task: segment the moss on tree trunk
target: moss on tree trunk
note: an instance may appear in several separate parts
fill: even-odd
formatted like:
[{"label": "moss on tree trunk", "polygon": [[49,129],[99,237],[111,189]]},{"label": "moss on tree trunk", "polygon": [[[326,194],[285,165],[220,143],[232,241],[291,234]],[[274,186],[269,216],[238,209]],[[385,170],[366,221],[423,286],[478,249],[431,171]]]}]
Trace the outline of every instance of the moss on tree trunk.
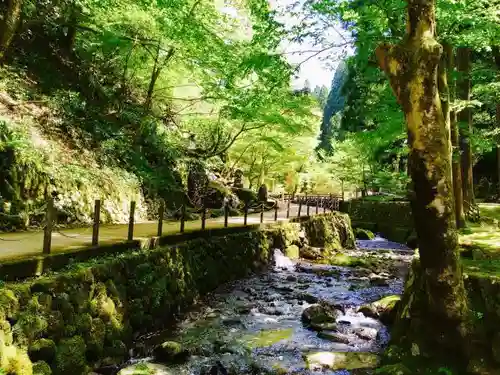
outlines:
[{"label": "moss on tree trunk", "polygon": [[0,42],[0,61],[2,61],[7,50],[15,34],[18,24],[22,8],[23,0],[10,0],[8,3],[8,8],[6,13],[4,16],[4,21],[1,29]]},{"label": "moss on tree trunk", "polygon": [[409,157],[410,171],[415,193],[412,209],[419,241],[420,269],[415,277],[418,287],[410,289],[404,297],[402,309],[403,313],[398,320],[393,341],[419,355],[431,357],[444,363],[452,358],[465,358],[467,303],[459,260],[458,245],[454,216],[454,206],[451,169],[451,149],[449,125],[444,115],[438,87],[438,67],[443,50],[435,38],[435,0],[409,0],[406,38],[398,45],[380,45],[376,52],[381,67],[387,74],[394,92],[405,113],[410,151]]}]

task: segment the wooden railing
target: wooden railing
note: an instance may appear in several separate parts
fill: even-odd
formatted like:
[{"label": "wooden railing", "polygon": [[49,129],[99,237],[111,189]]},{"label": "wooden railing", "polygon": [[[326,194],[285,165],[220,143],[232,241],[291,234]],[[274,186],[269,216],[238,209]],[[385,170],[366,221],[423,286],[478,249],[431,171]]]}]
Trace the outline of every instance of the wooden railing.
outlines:
[{"label": "wooden railing", "polygon": [[[271,205],[269,203],[255,202],[251,204],[245,204],[243,208],[243,225],[247,227],[249,212],[251,209],[255,215],[260,213],[260,223],[264,223],[264,213],[267,211],[274,211],[274,215],[266,219],[266,221],[276,221],[280,219],[289,219],[292,217],[300,217],[306,215],[325,213],[328,211],[339,211],[340,198],[333,195],[316,195],[298,194],[294,195],[286,194],[270,194],[270,197],[275,199],[275,204]],[[53,233],[56,232],[63,236],[72,237],[56,229],[56,211],[53,198],[50,198],[47,203],[45,218],[43,225],[43,254],[51,254],[52,238]],[[99,246],[99,231],[101,223],[101,210],[102,204],[101,200],[95,200],[93,217],[91,246]],[[130,241],[134,241],[134,233],[136,202],[132,201],[130,205],[127,235],[125,240]],[[184,233],[187,216],[187,205],[182,205],[173,214],[179,216],[179,230],[175,233],[169,232],[169,234]],[[166,210],[165,203],[161,202],[156,216],[157,222],[157,228],[156,235],[159,237],[163,235],[163,227]],[[206,229],[207,214],[209,210],[204,205],[196,212],[201,214],[201,231]],[[228,227],[230,208],[227,202],[223,206],[224,212],[224,227]],[[279,214],[281,204],[281,208],[282,218]],[[290,212],[293,204],[294,212]],[[4,239],[0,236],[0,240],[9,241]]]}]

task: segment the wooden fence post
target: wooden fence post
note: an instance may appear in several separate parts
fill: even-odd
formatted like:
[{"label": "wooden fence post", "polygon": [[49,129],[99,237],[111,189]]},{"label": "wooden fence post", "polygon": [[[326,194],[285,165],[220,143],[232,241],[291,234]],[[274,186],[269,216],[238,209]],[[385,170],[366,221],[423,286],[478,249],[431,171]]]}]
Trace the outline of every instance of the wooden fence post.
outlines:
[{"label": "wooden fence post", "polygon": [[180,229],[180,233],[184,233],[185,227],[186,208],[186,205],[184,204],[182,204],[181,209],[181,216]]},{"label": "wooden fence post", "polygon": [[228,226],[228,221],[229,211],[228,202],[225,202],[224,207],[224,227],[227,228]]},{"label": "wooden fence post", "polygon": [[129,220],[128,235],[128,241],[132,241],[133,240],[134,224],[134,218],[135,214],[136,202],[135,201],[131,201],[130,210]]},{"label": "wooden fence post", "polygon": [[310,199],[306,198],[306,211],[308,218],[310,215],[310,207],[309,200]]},{"label": "wooden fence post", "polygon": [[98,245],[99,235],[100,215],[101,207],[101,202],[98,198],[95,202],[94,210],[93,225],[92,242],[92,246],[96,246]]},{"label": "wooden fence post", "polygon": [[245,202],[244,211],[244,223],[245,227],[247,225],[248,211],[248,202]]},{"label": "wooden fence post", "polygon": [[264,215],[264,203],[262,203],[261,206],[260,219],[260,223],[263,223]]},{"label": "wooden fence post", "polygon": [[329,205],[330,211],[333,211],[333,198],[332,194],[329,194]]},{"label": "wooden fence post", "polygon": [[275,206],[275,210],[274,221],[277,221],[278,217],[278,202],[276,202]]},{"label": "wooden fence post", "polygon": [[286,218],[288,219],[290,216],[290,210],[291,198],[290,196],[287,202],[287,209]]},{"label": "wooden fence post", "polygon": [[319,211],[319,207],[320,201],[319,197],[316,197],[315,201],[316,215],[318,215]]},{"label": "wooden fence post", "polygon": [[160,237],[162,236],[162,231],[164,214],[165,207],[163,199],[160,203],[160,205],[158,211],[158,225],[157,236]]},{"label": "wooden fence post", "polygon": [[326,209],[325,198],[323,197],[321,198],[321,202],[323,209],[323,213],[326,213]]},{"label": "wooden fence post", "polygon": [[203,201],[202,206],[202,219],[201,217],[202,222],[201,229],[204,230],[205,230],[206,226],[206,212],[207,212],[206,208],[205,201]]},{"label": "wooden fence post", "polygon": [[44,230],[43,253],[46,254],[50,254],[51,250],[51,246],[52,232],[54,216],[54,202],[52,197],[50,197],[47,202],[46,221],[45,229]]},{"label": "wooden fence post", "polygon": [[299,198],[299,204],[298,213],[298,217],[302,216],[301,215],[302,201],[302,200],[303,199]]}]

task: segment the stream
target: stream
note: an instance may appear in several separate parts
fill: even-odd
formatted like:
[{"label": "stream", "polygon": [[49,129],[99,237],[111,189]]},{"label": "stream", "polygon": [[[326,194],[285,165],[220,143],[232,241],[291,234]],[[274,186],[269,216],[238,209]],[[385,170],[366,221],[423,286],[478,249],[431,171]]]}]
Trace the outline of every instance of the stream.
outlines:
[{"label": "stream", "polygon": [[[344,252],[349,256],[370,259],[371,267],[342,267],[299,261],[291,261],[278,250],[274,250],[274,267],[267,272],[254,275],[222,286],[208,297],[202,306],[194,309],[177,327],[175,332],[149,334],[139,339],[142,357],[132,359],[119,375],[155,374],[159,375],[252,374],[313,374],[317,373],[342,375],[372,374],[367,369],[387,343],[389,338],[388,329],[378,320],[366,316],[357,310],[359,306],[378,300],[385,296],[402,293],[404,276],[413,252],[398,243],[394,245],[392,250],[388,249],[389,242],[380,250],[382,239],[378,238],[357,243],[361,249]],[[337,310],[336,322],[321,333],[304,326],[302,317],[305,309],[322,301],[326,301]],[[152,350],[146,350],[167,340],[179,343],[190,352],[188,359],[178,364],[164,365],[155,360]],[[313,354],[306,362],[306,356]]]}]

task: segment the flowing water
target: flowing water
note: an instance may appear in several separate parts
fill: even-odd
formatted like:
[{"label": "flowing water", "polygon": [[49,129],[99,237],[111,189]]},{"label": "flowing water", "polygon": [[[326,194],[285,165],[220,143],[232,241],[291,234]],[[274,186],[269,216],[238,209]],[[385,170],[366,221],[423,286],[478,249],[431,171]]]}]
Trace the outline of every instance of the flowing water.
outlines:
[{"label": "flowing water", "polygon": [[[318,373],[343,375],[348,374],[367,374],[371,372],[360,372],[337,369],[325,370],[307,366],[304,355],[308,353],[320,352],[329,358],[347,352],[378,353],[386,344],[389,337],[387,328],[380,322],[355,311],[360,305],[377,300],[384,296],[402,293],[404,269],[412,256],[406,251],[378,251],[376,245],[360,244],[369,250],[352,251],[351,255],[368,257],[379,260],[376,271],[386,273],[383,283],[373,283],[369,276],[373,274],[374,269],[341,267],[292,261],[276,249],[274,255],[275,265],[270,271],[222,286],[209,297],[203,307],[194,312],[178,325],[176,332],[151,334],[140,339],[146,348],[169,339],[182,343],[192,354],[189,360],[182,364],[169,366],[144,364],[154,362],[153,358],[137,358],[131,362],[142,364],[123,369],[120,375],[135,374],[164,374],[195,375],[208,373],[223,374],[226,368],[232,374],[257,374],[273,371],[277,374],[311,374]],[[331,302],[343,311],[337,319],[334,341],[318,337],[318,333],[304,327],[301,321],[302,311],[319,300]],[[224,368],[221,372],[206,371],[219,360]],[[349,368],[363,367],[354,362],[340,367]]]}]

